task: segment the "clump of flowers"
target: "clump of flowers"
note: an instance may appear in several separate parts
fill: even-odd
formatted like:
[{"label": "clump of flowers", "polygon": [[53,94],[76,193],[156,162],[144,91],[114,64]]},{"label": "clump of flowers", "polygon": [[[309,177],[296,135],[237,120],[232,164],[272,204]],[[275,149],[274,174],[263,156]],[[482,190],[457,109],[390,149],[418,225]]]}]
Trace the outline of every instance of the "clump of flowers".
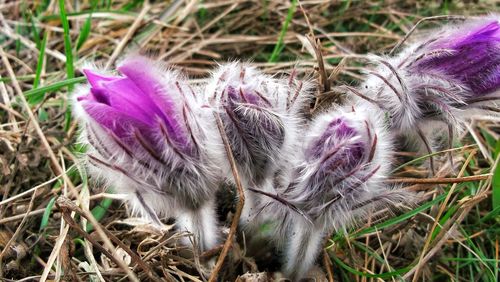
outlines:
[{"label": "clump of flowers", "polygon": [[214,247],[218,241],[218,229],[214,207],[216,192],[223,182],[234,182],[214,116],[220,117],[235,162],[242,177],[246,202],[240,224],[253,235],[262,222],[270,222],[274,232],[271,239],[283,253],[283,271],[289,277],[297,280],[305,276],[317,257],[324,239],[332,233],[345,230],[370,213],[374,208],[395,207],[400,203],[410,203],[412,196],[408,192],[385,185],[392,159],[393,138],[395,134],[418,134],[430,151],[429,139],[435,138],[441,127],[450,129],[451,134],[473,114],[488,114],[498,112],[497,102],[500,85],[500,23],[490,17],[456,26],[448,26],[413,44],[393,57],[372,57],[377,67],[366,74],[367,80],[360,87],[342,86],[346,91],[354,94],[345,105],[334,107],[308,120],[301,113],[311,91],[310,83],[297,80],[293,73],[288,77],[269,76],[246,64],[230,63],[219,67],[206,84],[198,88],[191,87],[181,75],[140,56],[127,57],[117,68],[119,74],[112,74],[93,69],[83,70],[90,84],[80,88],[76,96],[75,113],[81,125],[81,141],[89,147],[84,157],[92,175],[99,177],[119,192],[127,194],[134,210],[161,226],[161,217],[175,217],[179,230],[192,232],[201,251]]}]

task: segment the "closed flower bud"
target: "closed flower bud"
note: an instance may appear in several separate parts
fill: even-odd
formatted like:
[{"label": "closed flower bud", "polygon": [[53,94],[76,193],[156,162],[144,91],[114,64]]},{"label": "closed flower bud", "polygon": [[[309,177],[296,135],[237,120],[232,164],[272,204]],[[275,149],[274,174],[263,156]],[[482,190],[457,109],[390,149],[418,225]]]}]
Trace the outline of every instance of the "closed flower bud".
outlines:
[{"label": "closed flower bud", "polygon": [[290,278],[297,279],[303,277],[314,263],[321,248],[324,238],[335,231],[343,231],[355,224],[359,219],[363,219],[372,209],[388,206],[392,206],[404,200],[406,193],[388,188],[383,182],[387,175],[390,164],[392,141],[387,133],[381,117],[376,113],[367,111],[362,106],[346,109],[339,108],[316,117],[308,129],[298,161],[295,174],[286,188],[277,190],[281,201],[275,201],[269,208],[276,216],[276,221],[282,220],[281,233],[286,233],[284,273]]},{"label": "closed flower bud", "polygon": [[376,102],[377,106],[387,113],[391,127],[404,133],[415,131],[416,128],[438,124],[447,125],[453,130],[460,127],[472,114],[483,113],[491,114],[498,111],[497,102],[500,98],[498,94],[500,87],[500,24],[498,16],[493,16],[465,22],[461,24],[449,24],[439,30],[426,33],[424,38],[410,45],[396,56],[385,58],[373,57],[373,61],[377,64],[377,69],[369,72],[367,81],[359,90],[365,97],[369,97]]},{"label": "closed flower bud", "polygon": [[[205,90],[210,103],[215,111],[219,113],[224,125],[224,131],[227,136],[245,188],[273,193],[274,189],[269,183],[277,170],[281,169],[283,161],[292,153],[300,126],[297,116],[297,112],[302,105],[308,86],[292,77],[288,79],[277,79],[264,74],[253,67],[240,63],[230,63],[220,67],[213,75]],[[259,196],[247,189],[245,205],[241,219],[241,223],[248,228],[257,227],[260,221],[255,207],[259,204]],[[267,216],[263,212],[260,216]],[[229,174],[228,178],[233,179]]]}]

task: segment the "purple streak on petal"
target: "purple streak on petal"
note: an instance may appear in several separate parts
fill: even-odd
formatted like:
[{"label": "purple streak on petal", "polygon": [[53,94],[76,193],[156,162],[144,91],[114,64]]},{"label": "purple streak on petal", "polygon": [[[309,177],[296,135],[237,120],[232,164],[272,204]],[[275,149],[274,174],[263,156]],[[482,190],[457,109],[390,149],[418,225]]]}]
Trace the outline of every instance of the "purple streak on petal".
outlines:
[{"label": "purple streak on petal", "polygon": [[351,127],[346,123],[344,119],[338,118],[331,121],[323,133],[313,144],[307,151],[308,158],[315,159],[319,158],[320,155],[323,154],[324,148],[328,147],[332,141],[335,142],[335,140],[330,139],[337,137],[336,140],[339,140],[339,137],[345,137],[352,136],[356,133],[355,129]]},{"label": "purple streak on petal", "polygon": [[351,177],[358,177],[359,172],[363,171],[365,165],[368,161],[371,149],[371,144],[366,143],[359,139],[362,133],[358,131],[356,127],[350,124],[350,120],[344,117],[340,117],[332,120],[325,128],[323,134],[313,141],[311,146],[306,151],[306,159],[312,164],[317,165],[315,171],[307,181],[306,187],[308,187],[306,202],[310,202],[311,206],[306,205],[306,209],[314,209],[315,201],[312,199],[323,198],[331,192],[334,192],[340,188],[336,187],[342,182]]},{"label": "purple streak on petal", "polygon": [[237,103],[246,103],[264,107],[266,108],[270,106],[264,101],[263,101],[261,97],[254,93],[252,93],[243,89],[235,89],[234,87],[230,86],[227,89],[228,96],[231,101]]},{"label": "purple streak on petal", "polygon": [[240,99],[240,98],[236,91],[234,87],[230,86],[227,89],[227,94],[230,101],[239,101]]},{"label": "purple streak on petal", "polygon": [[91,102],[92,101],[86,101],[81,104],[89,116],[102,126],[110,130],[128,145],[134,145],[135,143],[133,136],[133,129],[137,128],[142,131],[148,132],[150,127],[146,124],[133,117],[124,114],[120,111],[114,108],[104,104]]},{"label": "purple streak on petal", "polygon": [[[337,169],[341,169],[343,171],[349,171],[356,167],[363,158],[366,151],[366,146],[360,142],[350,143],[341,144],[337,150],[338,152],[330,156],[323,161],[319,169],[319,173],[325,174],[333,172]],[[341,142],[345,142],[341,138]]]},{"label": "purple streak on petal", "polygon": [[109,96],[103,88],[102,83],[115,80],[121,77],[116,77],[106,76],[93,71],[89,69],[84,69],[83,72],[87,79],[91,87],[90,90],[90,95],[82,96],[77,98],[78,101],[87,100],[96,101],[94,102],[103,103],[109,105]]},{"label": "purple streak on petal", "polygon": [[457,81],[471,90],[473,96],[479,96],[488,94],[500,89],[500,23],[497,21],[491,21],[472,30],[463,35],[463,30],[439,40],[428,46],[427,51],[442,49],[451,50],[450,54],[432,58],[422,59],[415,67],[416,71],[424,73],[433,70],[437,70],[449,76],[451,80]]},{"label": "purple streak on petal", "polygon": [[447,38],[440,39],[429,46],[432,48],[457,49],[472,44],[483,43],[500,42],[500,23],[495,20],[486,24],[471,30],[462,36],[460,35],[465,32],[462,30],[453,35],[451,39]]},{"label": "purple streak on petal", "polygon": [[144,96],[144,100],[149,100],[153,106],[148,110],[152,110],[155,115],[161,118],[169,136],[176,144],[181,146],[182,150],[190,150],[191,145],[181,125],[181,120],[177,120],[183,116],[179,112],[180,108],[172,99],[168,94],[166,90],[161,87],[160,74],[153,72],[157,69],[149,59],[140,57],[135,57],[137,58],[130,59],[123,63],[118,69],[121,73],[128,77],[136,86],[138,88],[138,92]]},{"label": "purple streak on petal", "polygon": [[91,86],[94,87],[100,87],[100,85],[102,82],[111,81],[120,78],[120,77],[105,76],[94,71],[89,69],[84,69],[83,72]]},{"label": "purple streak on petal", "polygon": [[112,105],[110,103],[110,98],[107,92],[102,88],[91,88],[90,91],[92,95],[92,96],[96,102],[108,105],[108,106]]}]

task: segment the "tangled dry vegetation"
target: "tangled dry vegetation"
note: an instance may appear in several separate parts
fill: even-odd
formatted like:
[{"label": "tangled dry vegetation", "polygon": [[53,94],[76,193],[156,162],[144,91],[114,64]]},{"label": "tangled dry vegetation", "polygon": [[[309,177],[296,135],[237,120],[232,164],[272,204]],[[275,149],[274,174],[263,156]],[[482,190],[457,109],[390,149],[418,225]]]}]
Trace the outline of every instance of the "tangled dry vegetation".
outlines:
[{"label": "tangled dry vegetation", "polygon": [[[335,84],[360,82],[366,53],[386,53],[423,17],[444,14],[476,15],[500,10],[495,1],[475,1],[431,3],[427,1],[308,1],[180,1],[67,1],[59,0],[20,1],[0,1],[0,94],[0,280],[11,281],[23,280],[110,281],[133,280],[202,281],[208,279],[210,269],[220,252],[219,248],[198,255],[175,243],[184,234],[176,232],[172,224],[160,231],[135,218],[128,218],[126,207],[99,184],[87,178],[76,157],[83,150],[75,142],[76,125],[69,113],[68,98],[74,85],[85,81],[80,71],[84,62],[91,61],[103,66],[111,66],[126,50],[135,49],[166,62],[188,74],[193,83],[203,80],[216,62],[234,59],[248,60],[268,73],[290,72],[294,68],[300,76],[319,80],[316,99],[305,112],[312,115],[341,100],[343,96],[330,90]],[[325,244],[324,252],[313,275],[320,280],[341,281],[409,280],[496,281],[499,271],[499,250],[500,174],[498,167],[500,122],[491,119],[476,119],[451,151],[434,153],[436,174],[428,179],[427,156],[411,151],[401,143],[390,182],[399,184],[419,193],[419,203],[414,207],[395,215],[380,210],[359,227],[344,234],[335,234]],[[265,248],[251,256],[247,253],[245,238],[239,234],[219,271],[218,281],[271,281],[280,277],[276,254]],[[234,192],[224,188],[221,197],[228,200],[219,207],[219,215],[228,233],[234,210]],[[450,167],[448,152],[453,156],[455,167]],[[419,29],[440,24],[433,22],[423,24]]]}]

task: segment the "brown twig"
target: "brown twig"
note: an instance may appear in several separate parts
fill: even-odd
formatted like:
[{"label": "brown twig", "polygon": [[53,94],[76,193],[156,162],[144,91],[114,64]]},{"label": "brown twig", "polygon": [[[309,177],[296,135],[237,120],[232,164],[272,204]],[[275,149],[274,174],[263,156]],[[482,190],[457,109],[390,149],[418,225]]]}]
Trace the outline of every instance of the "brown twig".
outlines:
[{"label": "brown twig", "polygon": [[215,282],[218,274],[223,264],[224,260],[227,255],[229,250],[232,246],[233,238],[236,233],[237,228],[239,221],[244,205],[245,201],[245,197],[243,188],[236,164],[228,138],[224,130],[224,126],[219,114],[218,113],[214,113],[215,120],[222,140],[224,145],[227,156],[235,182],[237,189],[239,199],[233,219],[231,225],[228,236],[225,242],[220,255],[210,277],[208,281],[211,282]]},{"label": "brown twig", "polygon": [[36,194],[36,190],[35,190],[32,196],[27,210],[23,217],[22,221],[21,222],[18,226],[15,232],[9,240],[5,245],[3,249],[0,253],[0,266],[2,263],[2,259],[9,249],[11,244],[15,241],[24,225],[25,224],[28,217],[28,215],[33,207],[34,201]]},{"label": "brown twig", "polygon": [[[102,230],[110,239],[127,253],[131,256],[131,258],[136,264],[138,266],[145,271],[145,272],[152,280],[157,281],[161,281],[160,277],[157,277],[150,267],[134,252],[111,232],[97,223]],[[64,199],[61,196],[58,200],[58,204],[61,208],[75,212],[79,214],[89,221],[93,221],[91,220],[92,215],[87,212],[76,205],[71,201]],[[93,222],[94,227],[96,227]]]},{"label": "brown twig", "polygon": [[[433,238],[432,233],[433,235],[435,230],[439,222],[441,215],[443,214],[447,204],[452,196],[457,184],[455,183],[451,188],[446,197],[444,201],[443,201],[435,218],[435,221],[432,226],[428,234],[429,234],[426,240],[422,250],[418,261],[415,267],[405,275],[407,279],[412,276],[411,272],[414,271],[413,282],[418,281],[420,271],[423,264],[426,260],[424,259],[427,251]],[[464,163],[460,171],[458,176],[461,177],[465,172],[470,162],[477,151],[473,151],[468,157]]]},{"label": "brown twig", "polygon": [[28,114],[29,119],[32,123],[34,127],[36,132],[49,155],[49,157],[55,169],[55,175],[62,175],[64,180],[68,185],[76,196],[75,188],[71,181],[62,168],[57,159],[54,153],[51,148],[49,143],[30,107],[18,82],[15,74],[9,61],[2,47],[0,45],[0,53],[5,67],[9,75],[12,80],[13,85],[25,109]]},{"label": "brown twig", "polygon": [[[63,217],[67,224],[74,229],[100,251],[110,259],[118,266],[123,269],[126,274],[128,275],[130,280],[135,281],[140,281],[137,277],[124,262],[117,257],[115,257],[116,252],[112,250],[115,248],[106,248],[100,244],[91,236],[80,227],[74,220],[71,216],[72,211],[73,212],[72,208],[73,204],[68,198],[61,196],[56,201],[56,205],[62,212]],[[92,222],[92,223],[97,230],[97,226]]]},{"label": "brown twig", "polygon": [[122,39],[118,45],[114,50],[110,58],[106,64],[105,68],[108,69],[114,62],[120,54],[128,42],[139,27],[142,21],[146,15],[150,8],[150,6],[149,1],[145,1],[143,5],[143,7],[140,13],[134,21],[130,27],[127,33]]},{"label": "brown twig", "polygon": [[328,277],[328,281],[330,282],[334,282],[334,278],[332,268],[331,269],[332,265],[331,260],[326,250],[323,250],[323,261],[324,267],[327,271]]},{"label": "brown twig", "polygon": [[484,180],[491,178],[493,174],[487,173],[489,174],[484,174],[471,176],[451,178],[395,178],[386,180],[385,183],[389,183],[393,184],[397,183],[416,184],[448,184],[468,182]]}]

